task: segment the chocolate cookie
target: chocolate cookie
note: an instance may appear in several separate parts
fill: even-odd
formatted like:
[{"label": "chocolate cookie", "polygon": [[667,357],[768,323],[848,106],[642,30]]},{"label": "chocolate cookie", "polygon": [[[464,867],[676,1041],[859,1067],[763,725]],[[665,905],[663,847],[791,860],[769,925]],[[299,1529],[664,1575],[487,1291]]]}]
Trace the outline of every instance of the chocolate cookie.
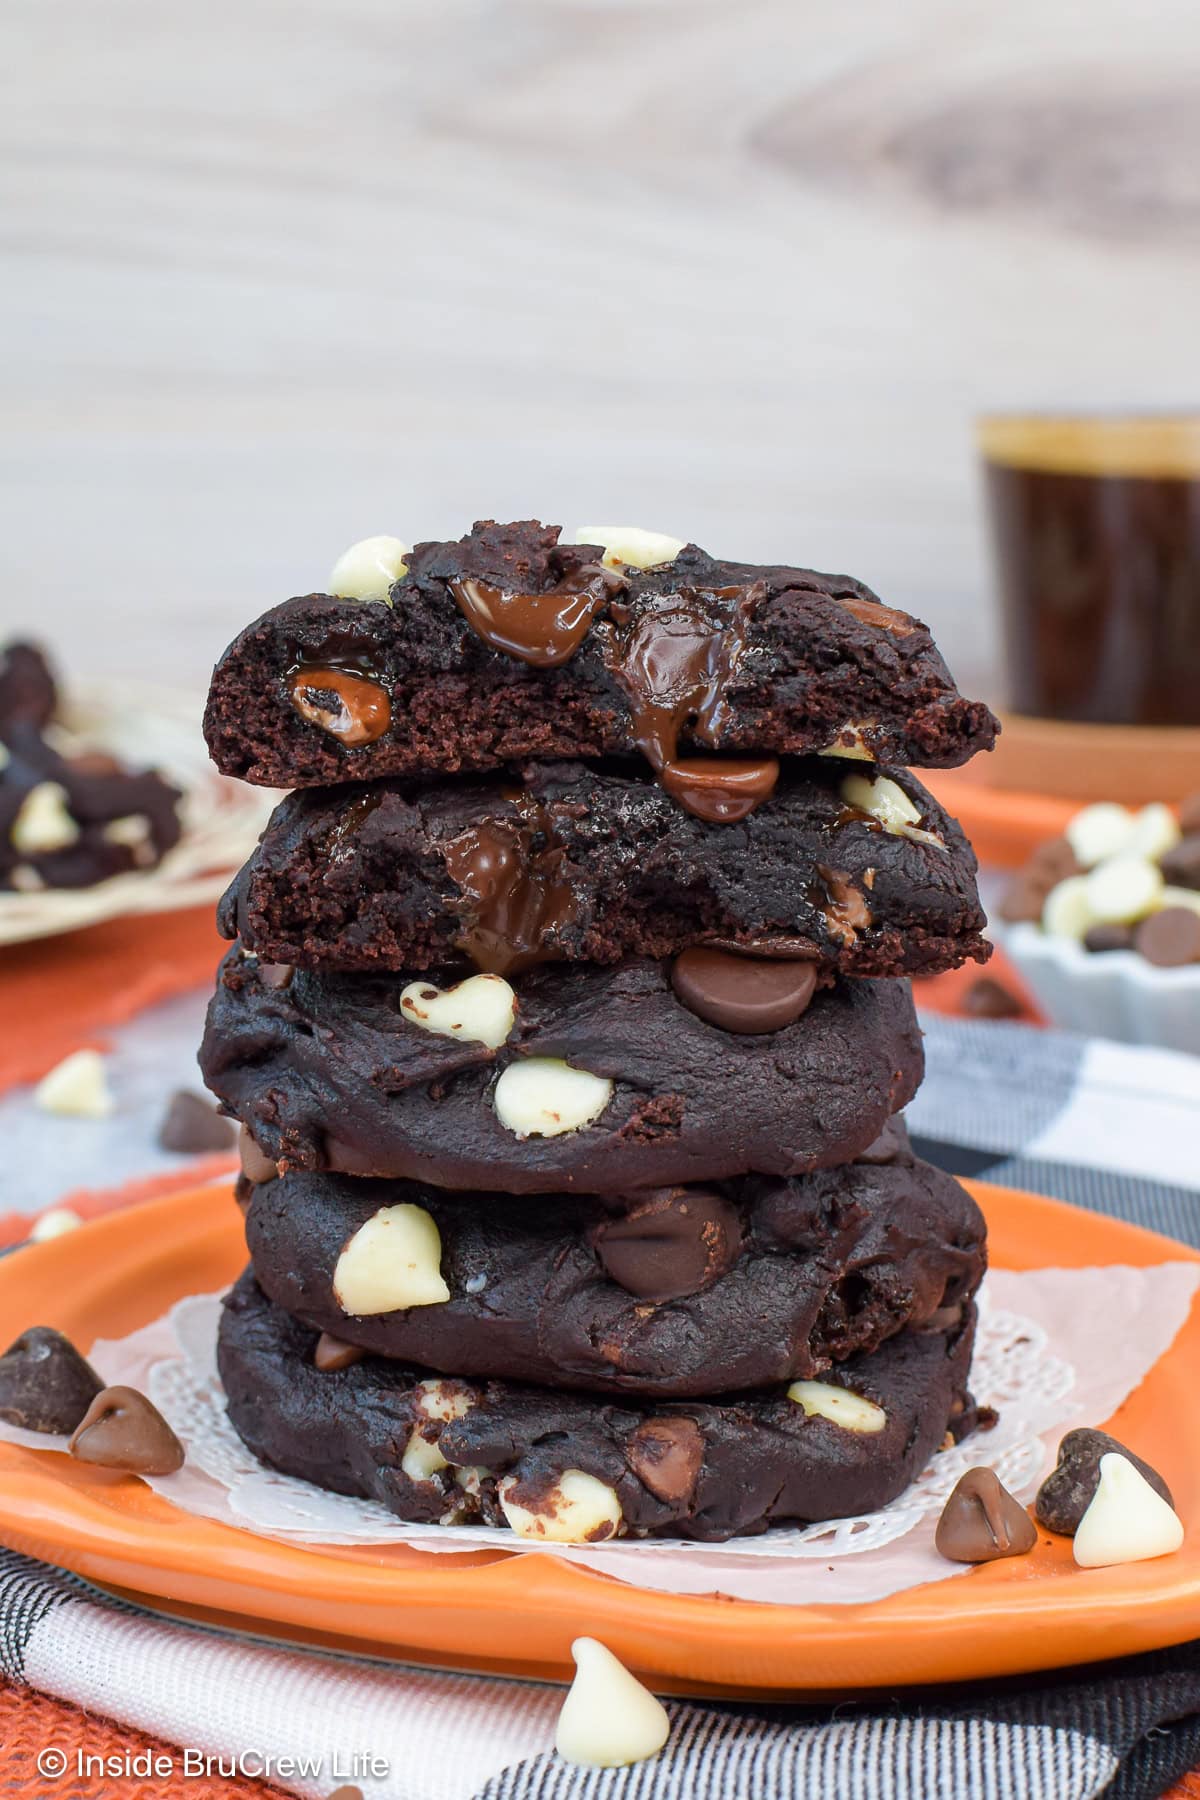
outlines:
[{"label": "chocolate cookie", "polygon": [[890,775],[911,799],[928,841],[894,833],[841,795],[851,765],[823,758],[786,765],[773,795],[745,820],[727,825],[703,821],[682,810],[655,784],[634,773],[596,773],[579,764],[531,765],[517,776],[422,786],[391,782],[294,793],[278,806],[258,848],[229,889],[219,910],[220,929],[269,961],[348,969],[423,969],[463,958],[500,973],[552,958],[612,963],[629,954],[662,956],[712,940],[815,961],[825,970],[872,976],[936,972],[989,953],[975,881],[975,859],[960,829],[910,774]]},{"label": "chocolate cookie", "polygon": [[966,1388],[974,1329],[973,1308],[950,1333],[906,1332],[870,1355],[854,1357],[795,1399],[783,1388],[716,1405],[689,1399],[658,1407],[512,1385],[424,1377],[419,1369],[373,1357],[334,1370],[313,1366],[317,1334],[266,1299],[247,1270],[228,1297],[220,1328],[218,1361],[232,1423],[250,1449],[267,1465],[337,1492],[374,1498],[406,1520],[510,1525],[524,1536],[595,1541],[620,1534],[679,1536],[714,1542],[762,1531],[770,1525],[850,1516],[885,1505],[919,1474],[947,1436],[964,1437],[976,1417]]},{"label": "chocolate cookie", "polygon": [[[885,1166],[853,1165],[794,1178],[750,1177],[709,1186],[652,1190],[618,1212],[615,1203],[577,1194],[521,1198],[449,1193],[420,1184],[294,1173],[251,1189],[245,1232],[257,1279],[271,1299],[314,1328],[367,1351],[449,1373],[654,1396],[710,1395],[809,1377],[910,1327],[944,1328],[979,1286],[985,1264],[983,1216],[951,1176],[909,1159]],[[436,1223],[446,1301],[397,1309],[378,1261],[378,1234],[354,1239],[367,1223],[397,1205],[421,1207]],[[372,1315],[351,1316],[353,1264],[374,1256]],[[405,1273],[399,1272],[394,1294],[404,1300]]]},{"label": "chocolate cookie", "polygon": [[[998,726],[986,706],[960,697],[925,625],[880,603],[859,581],[807,570],[724,562],[689,544],[670,565],[647,571],[603,567],[601,547],[560,545],[558,530],[530,521],[500,526],[488,520],[457,543],[421,543],[407,557],[408,573],[383,605],[309,594],[276,607],[243,631],[214,670],[204,730],[220,769],[261,784],[291,787],[499,766],[518,759],[644,753],[684,804],[711,805],[694,790],[712,774],[675,765],[690,752],[808,753],[842,742],[886,763],[934,767],[958,765],[993,742]],[[749,803],[770,774],[761,768],[724,772]]]},{"label": "chocolate cookie", "polygon": [[65,753],[54,747],[44,734],[52,723],[57,700],[53,678],[43,653],[32,645],[13,644],[0,654],[0,845],[0,889],[82,888],[127,871],[154,866],[180,838],[179,792],[154,771],[127,772],[112,756],[97,752]]},{"label": "chocolate cookie", "polygon": [[675,996],[663,965],[643,958],[612,967],[556,964],[515,977],[516,1020],[499,1049],[420,1027],[402,1005],[403,976],[323,975],[297,969],[288,986],[273,985],[275,973],[234,948],[223,961],[199,1057],[206,1085],[251,1131],[265,1155],[290,1167],[413,1179],[447,1187],[489,1191],[614,1193],[749,1173],[792,1174],[849,1161],[876,1138],[891,1113],[908,1104],[923,1074],[922,1046],[907,982],[846,982],[818,992],[796,1023],[768,1035],[738,1036],[705,1022]]}]

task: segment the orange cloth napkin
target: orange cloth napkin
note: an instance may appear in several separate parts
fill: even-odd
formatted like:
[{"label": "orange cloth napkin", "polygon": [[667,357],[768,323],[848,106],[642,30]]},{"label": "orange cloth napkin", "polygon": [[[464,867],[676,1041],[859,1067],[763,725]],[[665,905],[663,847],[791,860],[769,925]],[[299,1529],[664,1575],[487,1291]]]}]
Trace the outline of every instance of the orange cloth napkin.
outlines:
[{"label": "orange cloth napkin", "polygon": [[73,1051],[83,1047],[106,1048],[104,1030],[123,1023],[147,1007],[189,990],[203,988],[212,978],[224,946],[216,930],[211,907],[115,920],[80,931],[0,949],[0,990],[5,1018],[17,1024],[0,1035],[0,1092],[16,1084],[35,1081]]}]

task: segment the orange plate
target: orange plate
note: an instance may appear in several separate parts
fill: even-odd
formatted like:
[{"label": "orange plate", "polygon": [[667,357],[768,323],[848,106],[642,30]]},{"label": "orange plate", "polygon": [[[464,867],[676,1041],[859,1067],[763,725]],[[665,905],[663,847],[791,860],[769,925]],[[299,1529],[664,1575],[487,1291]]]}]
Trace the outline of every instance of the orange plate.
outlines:
[{"label": "orange plate", "polygon": [[[544,1553],[423,1554],[405,1548],[297,1547],[183,1514],[136,1479],[78,1465],[64,1456],[0,1444],[0,1541],[186,1616],[222,1619],[263,1635],[373,1650],[395,1659],[533,1675],[564,1675],[574,1635],[594,1634],[660,1688],[696,1692],[812,1692],[994,1677],[1107,1658],[1188,1640],[1200,1626],[1200,1321],[1197,1307],[1174,1345],[1109,1425],[1163,1471],[1190,1526],[1184,1548],[1173,1557],[1118,1568],[1079,1571],[1066,1540],[1042,1539],[1034,1553],[865,1605],[792,1607],[654,1593],[570,1566]],[[234,1277],[245,1258],[237,1211],[212,1187],[105,1218],[0,1262],[0,1317],[9,1336],[33,1323],[53,1323],[83,1347],[147,1323],[187,1292],[212,1291]],[[1152,1263],[1200,1256],[1170,1240],[1107,1218],[1016,1191],[976,1184],[973,1188],[989,1219],[993,1263],[1010,1268]]]}]

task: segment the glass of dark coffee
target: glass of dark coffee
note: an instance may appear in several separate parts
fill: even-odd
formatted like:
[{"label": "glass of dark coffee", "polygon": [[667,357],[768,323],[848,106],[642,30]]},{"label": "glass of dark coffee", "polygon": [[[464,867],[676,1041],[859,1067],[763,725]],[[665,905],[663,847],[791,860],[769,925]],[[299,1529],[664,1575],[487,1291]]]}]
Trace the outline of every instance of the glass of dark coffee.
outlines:
[{"label": "glass of dark coffee", "polygon": [[997,562],[1008,667],[1009,704],[1017,713],[1051,719],[1120,725],[1200,726],[1200,414],[1149,416],[990,416],[979,427]]}]

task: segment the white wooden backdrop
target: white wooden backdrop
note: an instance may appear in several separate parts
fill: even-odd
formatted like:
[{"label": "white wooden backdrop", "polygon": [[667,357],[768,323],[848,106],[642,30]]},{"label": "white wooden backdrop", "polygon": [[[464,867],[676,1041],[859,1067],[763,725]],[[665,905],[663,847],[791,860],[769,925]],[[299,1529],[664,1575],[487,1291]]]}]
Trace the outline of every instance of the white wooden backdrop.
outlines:
[{"label": "white wooden backdrop", "polygon": [[3,11],[2,477],[2,624],[48,631],[74,670],[135,672],[196,684],[237,626],[275,600],[319,584],[343,543],[368,532],[451,536],[478,514],[632,521],[694,536],[716,550],[850,569],[935,624],[963,681],[996,691],[995,646],[969,420],[982,405],[1197,402],[1200,280],[1200,7],[1178,0],[466,0],[5,0]]}]

